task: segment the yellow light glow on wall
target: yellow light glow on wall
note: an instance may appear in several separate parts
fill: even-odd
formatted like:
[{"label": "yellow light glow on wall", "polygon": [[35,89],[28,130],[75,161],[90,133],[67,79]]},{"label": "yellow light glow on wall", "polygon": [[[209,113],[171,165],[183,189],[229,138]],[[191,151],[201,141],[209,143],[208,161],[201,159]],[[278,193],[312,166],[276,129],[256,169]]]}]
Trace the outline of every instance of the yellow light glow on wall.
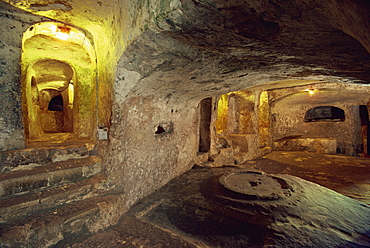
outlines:
[{"label": "yellow light glow on wall", "polygon": [[89,41],[86,37],[83,31],[72,26],[66,24],[55,22],[40,22],[42,23],[37,23],[30,27],[24,34],[23,39],[24,41],[36,35],[40,34],[48,36],[54,37],[60,40],[72,42],[85,47],[89,52],[91,57],[94,53],[92,51],[92,47]]},{"label": "yellow light glow on wall", "polygon": [[245,99],[245,100],[254,102],[255,100],[255,94],[251,94],[253,93],[250,91],[233,91],[235,92],[230,92],[226,94],[229,95],[237,95]]},{"label": "yellow light glow on wall", "polygon": [[68,89],[68,93],[69,105],[72,106],[73,106],[74,96],[74,87],[72,83],[70,83]]},{"label": "yellow light glow on wall", "polygon": [[309,95],[313,95],[315,92],[315,90],[313,89],[305,89],[307,90],[303,90],[309,93]]},{"label": "yellow light glow on wall", "polygon": [[269,96],[267,91],[263,91],[260,95],[258,113],[259,134],[260,143],[260,147],[265,147],[269,145],[270,129],[270,111],[269,100]]},{"label": "yellow light glow on wall", "polygon": [[[217,104],[217,110],[216,129],[216,133],[218,134],[222,134],[226,132],[227,132],[228,126],[229,110],[230,112],[229,106],[229,102],[230,96],[237,96],[243,98],[246,102],[250,102],[254,103],[255,101],[255,95],[254,93],[253,95],[251,91],[233,91],[235,92],[230,92],[221,96]],[[243,124],[238,127],[242,129],[245,128],[244,123],[245,122],[241,121]],[[241,113],[238,118],[244,118],[244,117]]]},{"label": "yellow light glow on wall", "polygon": [[[65,41],[69,39],[72,34],[75,36],[75,32],[71,31],[71,28],[63,26],[52,25],[48,25],[48,31],[45,30],[44,32],[48,34],[50,36],[52,36]],[[76,37],[74,37],[77,41]],[[51,32],[48,32],[49,31]]]},{"label": "yellow light glow on wall", "polygon": [[66,41],[68,38],[69,34],[63,33],[56,33],[55,36],[57,38],[61,40],[62,40]]},{"label": "yellow light glow on wall", "polygon": [[228,105],[228,95],[226,94],[221,96],[217,104],[217,113],[216,126],[216,130],[217,134],[222,134],[225,130],[226,132],[227,124]]}]

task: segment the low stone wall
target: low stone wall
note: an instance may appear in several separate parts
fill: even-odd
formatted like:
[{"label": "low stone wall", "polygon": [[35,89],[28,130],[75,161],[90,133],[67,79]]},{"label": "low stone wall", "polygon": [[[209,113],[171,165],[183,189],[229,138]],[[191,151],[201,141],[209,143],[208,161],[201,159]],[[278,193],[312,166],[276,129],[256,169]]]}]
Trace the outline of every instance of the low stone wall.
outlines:
[{"label": "low stone wall", "polygon": [[336,153],[337,144],[337,140],[334,138],[311,138],[305,137],[291,138],[287,137],[289,138],[283,138],[275,141],[274,144],[274,150],[293,151],[308,151],[322,153],[330,154],[331,153]]}]

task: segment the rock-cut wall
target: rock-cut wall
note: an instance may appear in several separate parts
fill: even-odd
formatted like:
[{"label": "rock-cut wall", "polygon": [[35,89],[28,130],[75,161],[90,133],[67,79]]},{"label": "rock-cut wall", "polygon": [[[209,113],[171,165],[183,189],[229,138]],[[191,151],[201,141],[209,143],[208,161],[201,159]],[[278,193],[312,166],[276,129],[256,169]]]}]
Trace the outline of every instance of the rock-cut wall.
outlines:
[{"label": "rock-cut wall", "polygon": [[22,113],[22,101],[21,92],[20,73],[21,71],[20,62],[22,47],[22,40],[23,32],[34,23],[43,20],[40,18],[15,8],[1,1],[0,2],[0,60],[0,144],[0,151],[24,148],[25,144]]},{"label": "rock-cut wall", "polygon": [[133,204],[145,196],[162,186],[173,178],[190,169],[194,164],[193,159],[197,151],[197,129],[196,108],[183,109],[181,105],[168,104],[165,100],[154,97],[149,98],[132,95],[122,98],[116,95],[114,105],[109,145],[110,149],[109,155],[106,160],[109,182],[113,189],[123,194],[125,201],[125,207],[129,208]]}]

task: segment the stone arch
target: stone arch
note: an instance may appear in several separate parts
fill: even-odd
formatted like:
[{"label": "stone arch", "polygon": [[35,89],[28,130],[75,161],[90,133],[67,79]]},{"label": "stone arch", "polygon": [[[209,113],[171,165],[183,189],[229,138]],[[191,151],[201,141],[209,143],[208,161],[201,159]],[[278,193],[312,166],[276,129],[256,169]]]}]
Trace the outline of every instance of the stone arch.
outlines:
[{"label": "stone arch", "polygon": [[320,121],[344,121],[345,119],[345,114],[344,110],[338,107],[332,106],[318,106],[312,108],[307,111],[304,118],[305,122]]},{"label": "stone arch", "polygon": [[[28,73],[31,77],[31,96],[27,101],[28,117],[30,138],[41,136],[44,133],[73,133],[74,109],[74,88],[73,83],[76,83],[74,71],[70,65],[64,62],[55,60],[40,60],[31,66]],[[57,100],[62,101],[62,105],[57,112],[55,108],[50,109],[50,105],[51,101],[56,102]],[[26,84],[26,89],[28,88]]]},{"label": "stone arch", "polygon": [[63,98],[61,94],[60,94],[56,96],[51,99],[48,105],[48,110],[51,111],[63,111],[64,109],[63,102],[64,102]]},{"label": "stone arch", "polygon": [[[68,138],[95,140],[96,120],[96,61],[92,46],[81,30],[61,23],[43,22],[31,26],[24,34],[22,46],[22,78],[23,98],[25,129],[28,143],[39,140],[48,140],[47,133],[53,133],[68,134]],[[49,109],[50,101],[56,97],[63,99],[62,111],[54,111]],[[60,135],[61,139],[65,140],[67,135]],[[57,136],[49,138],[55,140]]]}]

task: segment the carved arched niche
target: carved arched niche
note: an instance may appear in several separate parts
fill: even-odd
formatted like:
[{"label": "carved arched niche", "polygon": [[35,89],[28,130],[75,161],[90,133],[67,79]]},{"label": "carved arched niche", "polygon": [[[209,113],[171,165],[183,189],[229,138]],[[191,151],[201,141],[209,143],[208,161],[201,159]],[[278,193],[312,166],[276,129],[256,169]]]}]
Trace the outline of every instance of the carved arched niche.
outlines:
[{"label": "carved arched niche", "polygon": [[76,83],[75,74],[70,65],[60,61],[54,60],[43,60],[37,62],[31,66],[28,73],[31,80],[31,88],[28,94],[27,102],[29,134],[31,139],[38,138],[45,133],[73,133],[74,117],[78,113],[74,113],[74,84]]},{"label": "carved arched niche", "polygon": [[331,106],[319,106],[312,108],[307,111],[304,118],[305,122],[322,121],[326,122],[331,121],[344,121],[345,119],[345,113],[343,109],[337,107]]},{"label": "carved arched niche", "polygon": [[[28,143],[41,140],[45,141],[58,139],[67,140],[65,138],[94,140],[96,127],[96,72],[95,55],[93,48],[83,32],[71,26],[65,24],[53,22],[43,22],[31,26],[24,34],[22,48],[22,84],[25,130]],[[52,133],[62,135],[49,135]]]}]

